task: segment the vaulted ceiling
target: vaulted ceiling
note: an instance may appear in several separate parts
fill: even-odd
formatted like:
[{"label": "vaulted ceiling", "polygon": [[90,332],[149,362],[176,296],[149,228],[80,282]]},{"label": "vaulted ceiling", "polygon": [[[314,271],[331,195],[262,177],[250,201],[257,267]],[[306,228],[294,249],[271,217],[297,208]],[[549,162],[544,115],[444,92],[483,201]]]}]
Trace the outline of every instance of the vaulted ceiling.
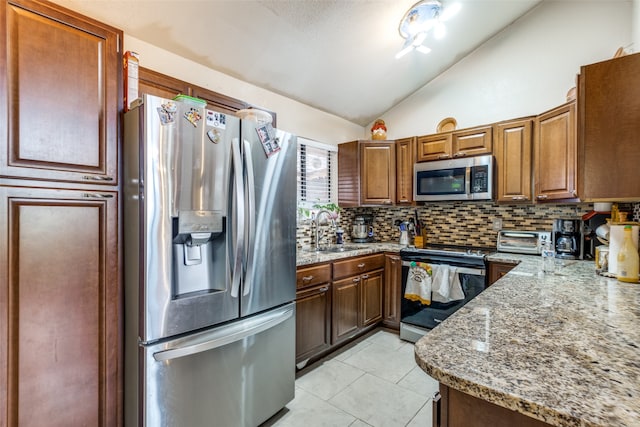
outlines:
[{"label": "vaulted ceiling", "polygon": [[399,22],[415,0],[53,0],[57,3],[122,29],[126,34],[216,70],[364,126],[372,121],[469,54],[490,38],[503,30],[543,0],[442,0],[445,7],[455,1],[463,5],[458,14],[446,23],[447,35],[441,40],[428,39],[423,43],[433,50],[427,54],[414,51],[398,59],[394,58],[404,42],[398,32]]}]

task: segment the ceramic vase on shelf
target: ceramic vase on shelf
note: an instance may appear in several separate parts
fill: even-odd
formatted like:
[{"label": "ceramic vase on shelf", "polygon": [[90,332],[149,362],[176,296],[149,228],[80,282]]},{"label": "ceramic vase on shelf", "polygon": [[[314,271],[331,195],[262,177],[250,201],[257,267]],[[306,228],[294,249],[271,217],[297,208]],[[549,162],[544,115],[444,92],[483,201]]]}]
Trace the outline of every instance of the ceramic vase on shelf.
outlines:
[{"label": "ceramic vase on shelf", "polygon": [[387,129],[384,120],[380,119],[377,119],[374,123],[371,129],[371,138],[374,140],[385,140],[387,136]]}]

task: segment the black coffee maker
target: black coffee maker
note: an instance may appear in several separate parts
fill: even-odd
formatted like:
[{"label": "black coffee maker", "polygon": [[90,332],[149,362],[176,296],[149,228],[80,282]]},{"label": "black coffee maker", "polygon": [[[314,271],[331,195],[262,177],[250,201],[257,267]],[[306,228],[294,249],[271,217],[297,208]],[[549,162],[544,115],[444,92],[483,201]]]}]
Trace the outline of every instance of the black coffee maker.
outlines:
[{"label": "black coffee maker", "polygon": [[556,253],[556,258],[569,259],[583,259],[582,244],[582,221],[579,219],[555,219],[553,225],[553,231],[552,235],[554,248]]}]

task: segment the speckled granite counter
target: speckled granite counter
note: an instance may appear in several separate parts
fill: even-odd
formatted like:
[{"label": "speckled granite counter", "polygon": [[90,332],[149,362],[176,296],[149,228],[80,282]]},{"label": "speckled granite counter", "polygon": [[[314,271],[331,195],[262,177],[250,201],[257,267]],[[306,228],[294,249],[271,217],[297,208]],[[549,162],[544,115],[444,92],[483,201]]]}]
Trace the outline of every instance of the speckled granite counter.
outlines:
[{"label": "speckled granite counter", "polygon": [[382,252],[399,252],[404,246],[391,242],[383,242],[379,243],[364,243],[360,244],[350,243],[345,246],[351,248],[358,248],[353,250],[349,250],[342,252],[313,252],[306,250],[297,250],[296,262],[297,266],[313,264],[323,262],[328,262],[337,259],[355,256],[371,254]]},{"label": "speckled granite counter", "polygon": [[517,267],[416,343],[415,350],[416,361],[424,371],[447,386],[557,426],[640,426],[640,285],[623,283],[595,275],[593,261],[570,261],[550,275],[538,273],[541,258],[522,255],[496,254],[489,257],[492,261],[521,262]]}]

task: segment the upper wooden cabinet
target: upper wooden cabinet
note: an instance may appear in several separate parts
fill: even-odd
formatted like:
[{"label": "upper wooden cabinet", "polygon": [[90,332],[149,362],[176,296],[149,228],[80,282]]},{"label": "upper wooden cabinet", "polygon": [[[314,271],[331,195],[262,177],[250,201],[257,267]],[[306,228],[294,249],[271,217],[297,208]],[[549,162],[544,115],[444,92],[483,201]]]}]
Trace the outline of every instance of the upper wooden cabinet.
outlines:
[{"label": "upper wooden cabinet", "polygon": [[423,136],[417,137],[417,156],[416,160],[419,162],[445,159],[477,155],[491,153],[493,148],[492,126],[482,126],[473,128],[437,134]]},{"label": "upper wooden cabinet", "polygon": [[122,70],[122,32],[99,22],[79,16],[52,3],[26,0],[11,0],[4,3],[0,11],[2,30],[0,40],[0,176],[57,181],[82,182],[115,185],[118,178],[118,146],[119,116],[122,106],[121,74]]},{"label": "upper wooden cabinet", "polygon": [[207,108],[220,112],[229,114],[233,114],[242,109],[254,107],[268,112],[273,118],[272,125],[277,128],[277,116],[275,112],[265,110],[259,107],[253,105],[192,84],[158,72],[140,66],[139,71],[139,90],[140,94],[148,94],[165,98],[172,99],[178,95],[183,94],[199,98],[207,102]]},{"label": "upper wooden cabinet", "polygon": [[395,203],[396,178],[395,141],[378,141],[360,140],[339,144],[338,148],[338,204],[342,207],[381,205],[391,205]]},{"label": "upper wooden cabinet", "polygon": [[497,194],[496,201],[501,202],[532,202],[532,158],[533,118],[526,118],[513,121],[496,123],[494,133],[494,154],[496,161]]},{"label": "upper wooden cabinet", "polygon": [[416,160],[419,162],[451,158],[452,149],[452,136],[450,132],[448,133],[442,133],[417,137],[417,151]]},{"label": "upper wooden cabinet", "polygon": [[576,128],[576,103],[573,101],[537,116],[535,121],[534,144],[535,188],[535,200],[542,201],[573,199],[578,197],[576,182],[577,168],[576,153],[577,149]]},{"label": "upper wooden cabinet", "polygon": [[415,137],[396,140],[395,146],[396,156],[396,205],[408,205],[413,204],[413,166],[415,162]]},{"label": "upper wooden cabinet", "polygon": [[579,194],[582,200],[592,201],[596,200],[611,201],[640,200],[640,188],[638,168],[640,167],[640,54],[637,53],[581,67],[578,83],[578,154],[580,177],[578,182]]}]

